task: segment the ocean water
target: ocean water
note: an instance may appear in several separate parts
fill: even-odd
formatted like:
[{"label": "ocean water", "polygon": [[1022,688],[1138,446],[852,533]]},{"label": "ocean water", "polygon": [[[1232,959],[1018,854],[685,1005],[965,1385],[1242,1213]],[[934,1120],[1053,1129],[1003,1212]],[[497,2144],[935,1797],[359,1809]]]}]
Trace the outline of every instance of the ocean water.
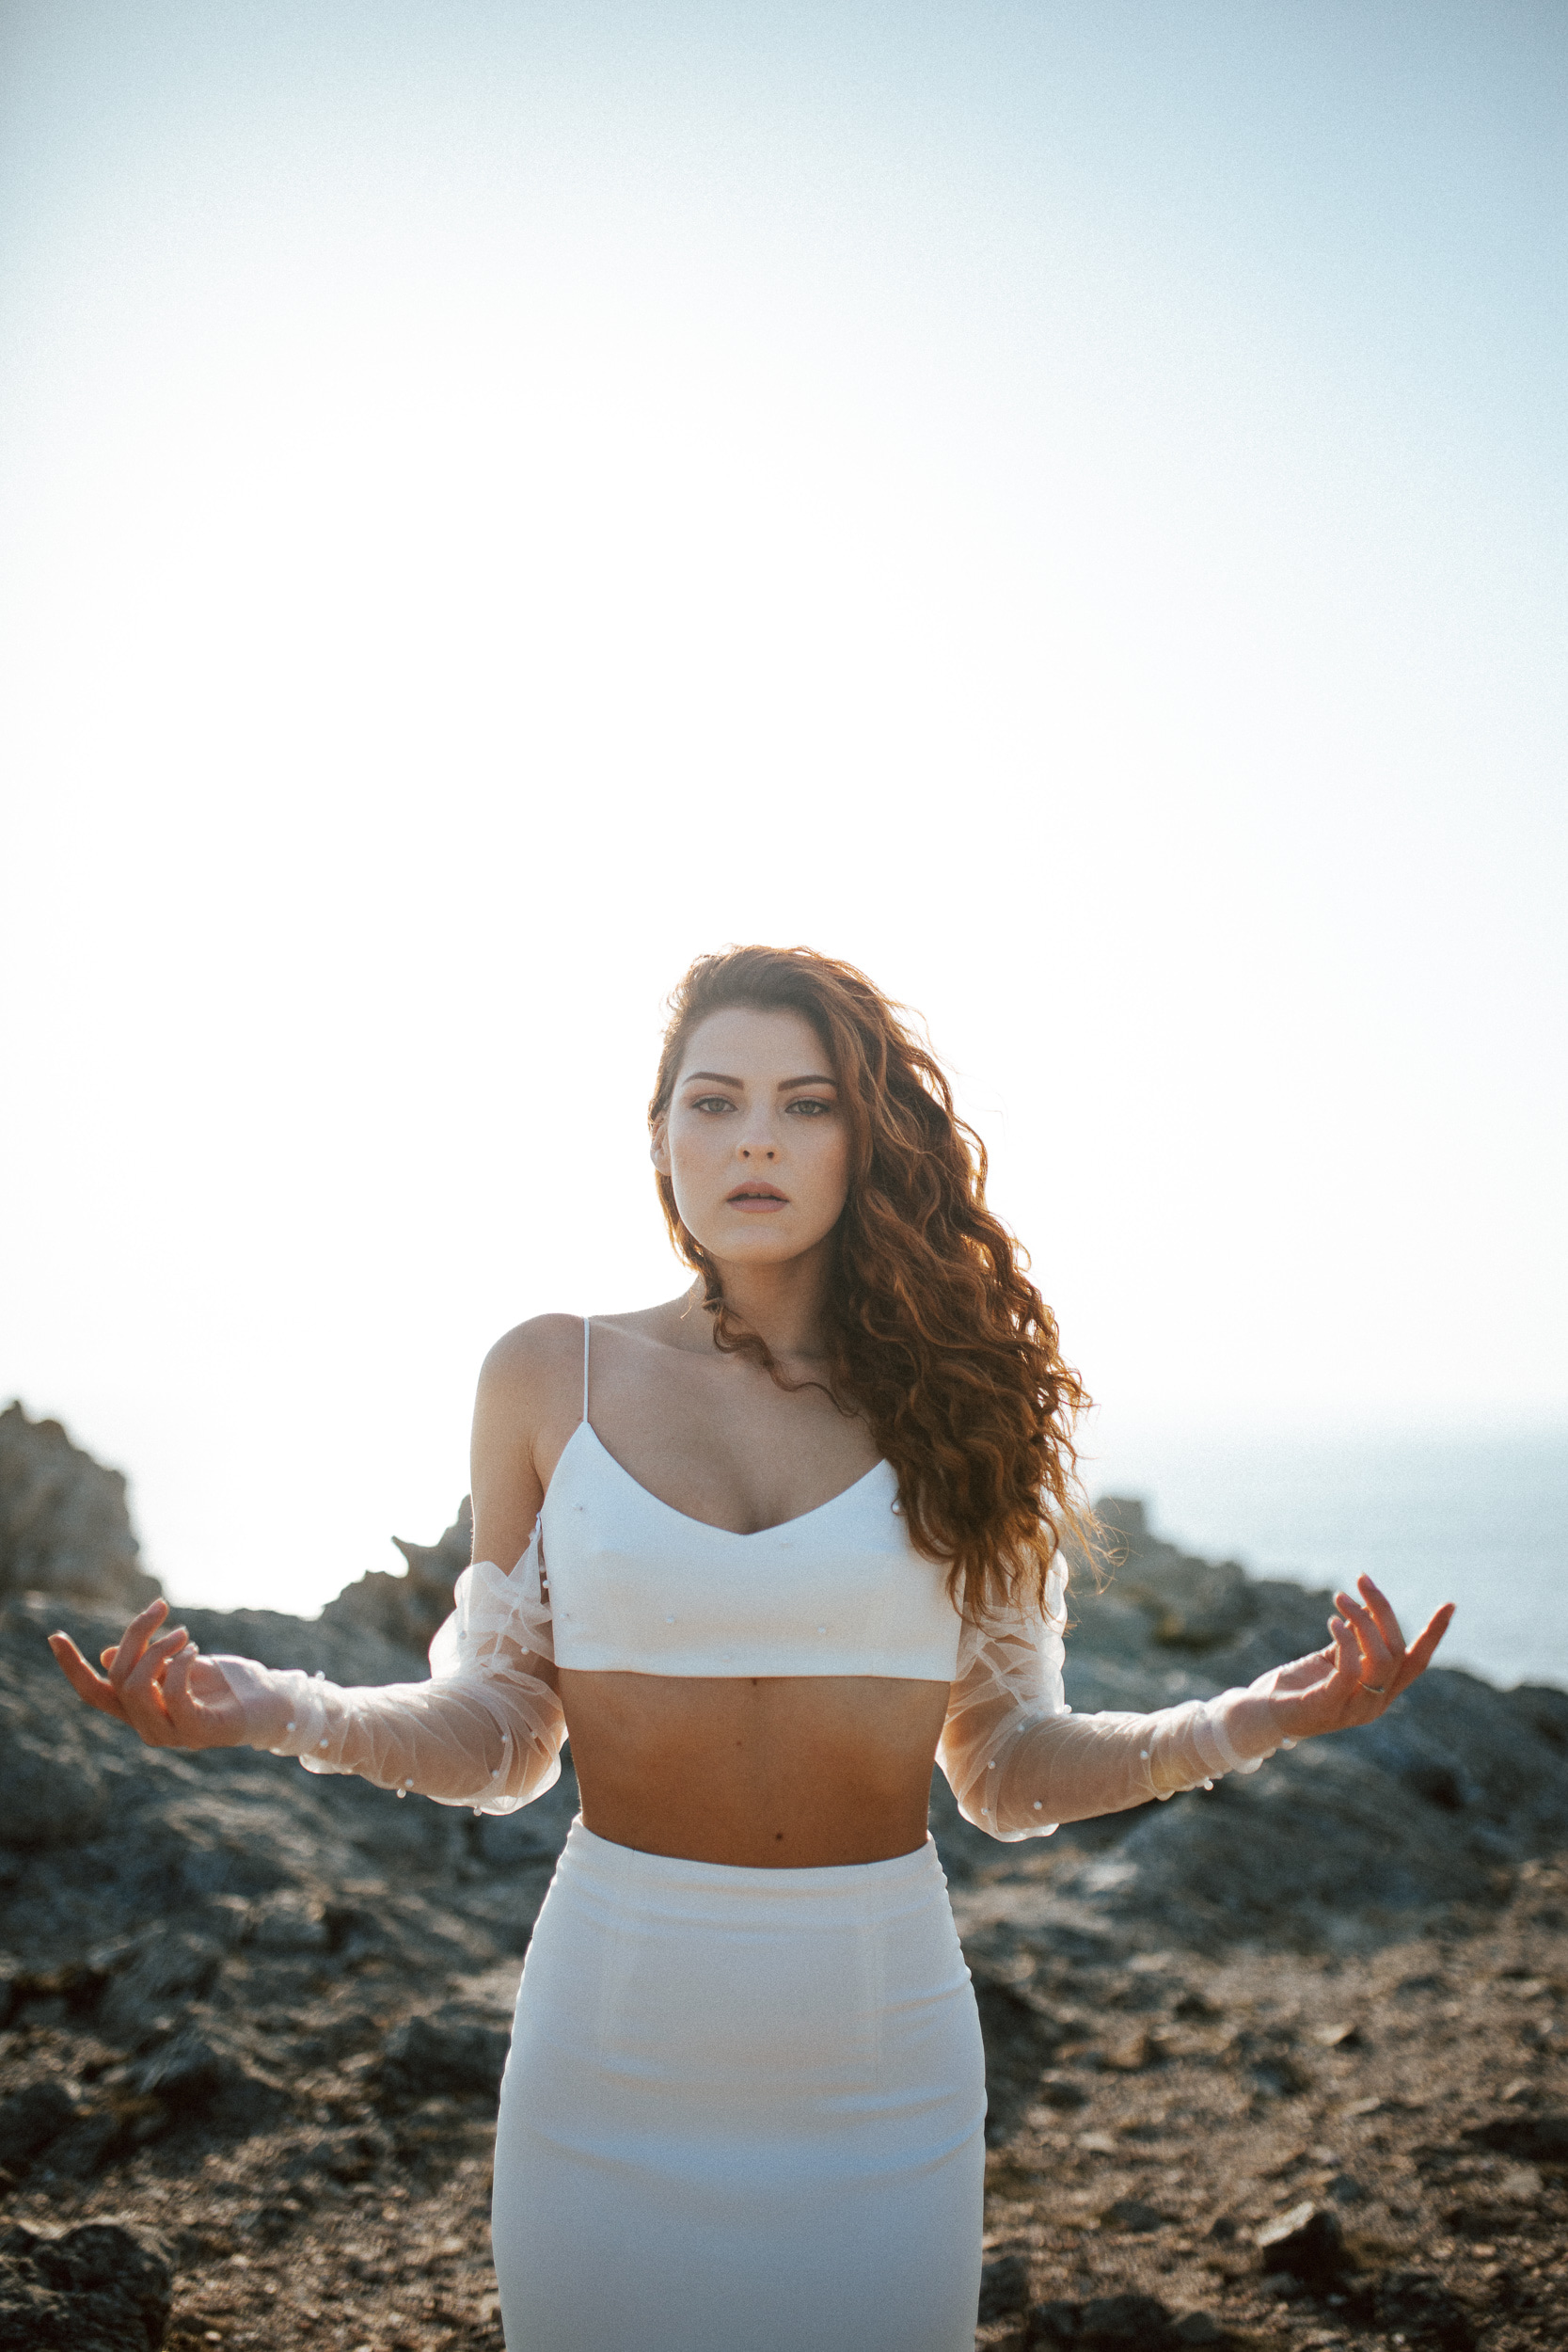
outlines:
[{"label": "ocean water", "polygon": [[1085,1479],[1091,1495],[1140,1495],[1156,1533],[1194,1552],[1237,1559],[1254,1573],[1291,1578],[1311,1587],[1344,1584],[1368,1571],[1393,1600],[1407,1636],[1417,1630],[1439,1603],[1452,1598],[1458,1613],[1438,1656],[1505,1686],[1528,1680],[1568,1686],[1568,1429],[1493,1438],[1383,1438],[1117,1437],[1091,1443]]}]

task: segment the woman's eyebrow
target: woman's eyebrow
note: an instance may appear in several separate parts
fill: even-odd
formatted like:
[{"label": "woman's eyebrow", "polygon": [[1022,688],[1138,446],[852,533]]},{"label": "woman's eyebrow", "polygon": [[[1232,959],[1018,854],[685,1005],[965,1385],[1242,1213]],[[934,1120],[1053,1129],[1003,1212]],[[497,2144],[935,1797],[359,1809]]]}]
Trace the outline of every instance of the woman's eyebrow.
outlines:
[{"label": "woman's eyebrow", "polygon": [[[701,1071],[687,1073],[680,1083],[685,1085],[702,1082],[741,1088],[747,1083],[739,1077],[709,1071]],[[788,1078],[778,1082],[779,1091],[813,1085],[836,1087],[836,1080],[828,1074],[815,1073]]]}]

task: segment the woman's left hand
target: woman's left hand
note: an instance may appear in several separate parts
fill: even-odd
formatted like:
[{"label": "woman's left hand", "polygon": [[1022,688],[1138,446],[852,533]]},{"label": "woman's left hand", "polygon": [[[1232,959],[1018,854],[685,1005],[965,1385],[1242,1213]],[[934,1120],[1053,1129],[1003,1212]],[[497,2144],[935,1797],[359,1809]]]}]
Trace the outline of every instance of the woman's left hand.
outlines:
[{"label": "woman's left hand", "polygon": [[1371,1578],[1358,1577],[1359,1601],[1344,1591],[1335,1594],[1337,1613],[1329,1621],[1331,1645],[1261,1676],[1249,1689],[1269,1700],[1272,1722],[1283,1739],[1297,1740],[1372,1722],[1426,1670],[1452,1617],[1454,1604],[1440,1606],[1414,1643],[1407,1647],[1392,1607]]}]

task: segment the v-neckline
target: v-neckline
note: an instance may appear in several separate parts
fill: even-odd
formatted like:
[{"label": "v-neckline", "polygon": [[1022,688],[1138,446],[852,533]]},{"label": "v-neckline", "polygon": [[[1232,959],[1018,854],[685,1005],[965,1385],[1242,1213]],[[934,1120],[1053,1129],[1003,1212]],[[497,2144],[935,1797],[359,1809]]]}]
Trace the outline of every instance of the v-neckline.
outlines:
[{"label": "v-neckline", "polygon": [[884,1457],[878,1460],[866,1472],[834,1496],[802,1513],[754,1531],[729,1530],[682,1511],[665,1502],[635,1477],[606,1446],[586,1416],[578,1425],[557,1463],[557,1473],[572,1445],[585,1432],[616,1474],[650,1503],[685,1525],[736,1542],[751,1543],[801,1525],[842,1503],[889,1467]]}]

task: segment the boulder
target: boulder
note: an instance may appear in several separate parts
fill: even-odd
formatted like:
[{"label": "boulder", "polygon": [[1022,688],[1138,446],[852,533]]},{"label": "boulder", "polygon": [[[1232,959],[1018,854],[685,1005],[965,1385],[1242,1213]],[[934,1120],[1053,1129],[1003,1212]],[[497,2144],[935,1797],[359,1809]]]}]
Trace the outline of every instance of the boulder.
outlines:
[{"label": "boulder", "polygon": [[382,2089],[390,2100],[413,2102],[436,2095],[496,2098],[511,2041],[508,2031],[453,2004],[431,2015],[418,2014],[406,2020],[388,2040],[381,2066]]},{"label": "boulder", "polygon": [[1080,2341],[1091,2352],[1162,2352],[1171,2342],[1171,2315],[1164,2304],[1153,2296],[1132,2292],[1088,2299],[1081,2308]]},{"label": "boulder", "polygon": [[0,2166],[14,2170],[56,2139],[76,2120],[76,2099],[59,2078],[46,2078],[0,2100]]},{"label": "boulder", "polygon": [[195,2026],[186,2025],[159,2045],[132,2072],[131,2087],[140,2097],[159,2102],[171,2127],[198,2122],[220,2133],[240,2137],[258,2128],[278,2104],[278,2096],[234,2054],[217,2046]]},{"label": "boulder", "polygon": [[171,2265],[160,2251],[114,2223],[82,2225],[58,2237],[45,2237],[17,2225],[0,2226],[0,2352],[158,2352],[167,2334],[172,2304]]},{"label": "boulder", "polygon": [[97,2011],[97,2029],[111,2042],[133,2047],[145,2043],[150,2023],[166,2012],[176,2012],[211,1991],[224,1961],[222,1947],[209,1937],[162,1923],[135,1944],[116,1952],[111,1981]]},{"label": "boulder", "polygon": [[983,2264],[977,2316],[981,2326],[1023,2311],[1030,2301],[1030,2276],[1028,2259],[1018,2251],[996,2255]]},{"label": "boulder", "polygon": [[1156,2297],[1140,2293],[1125,2293],[1080,2301],[1058,2297],[1035,2306],[1028,2315],[1026,2341],[1032,2351],[1069,2344],[1078,2352],[1173,2352],[1178,2343],[1213,2341],[1201,2335],[1196,2338],[1178,2333],[1167,2307]]}]

